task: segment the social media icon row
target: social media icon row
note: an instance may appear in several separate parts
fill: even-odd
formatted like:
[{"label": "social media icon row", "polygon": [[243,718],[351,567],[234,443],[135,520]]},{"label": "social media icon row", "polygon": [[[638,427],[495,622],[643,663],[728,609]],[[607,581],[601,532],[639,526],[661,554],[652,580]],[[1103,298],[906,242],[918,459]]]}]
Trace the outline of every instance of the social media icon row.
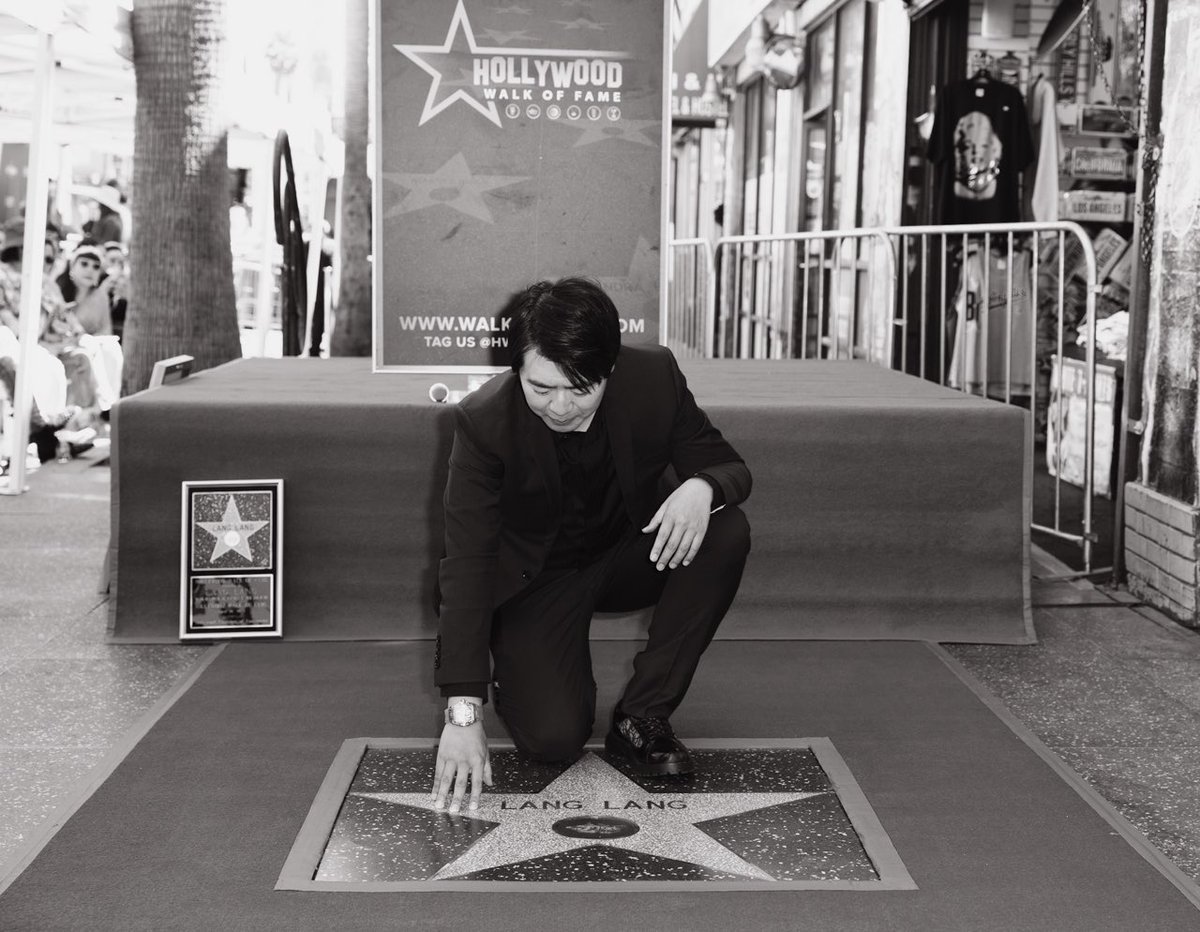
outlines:
[{"label": "social media icon row", "polygon": [[[602,116],[611,122],[618,122],[621,117],[620,107],[612,106],[605,108],[593,105],[585,109],[575,105],[569,105],[565,109],[557,104],[548,104],[543,111],[549,120],[558,120],[565,116],[568,121],[577,121],[585,117],[591,121],[599,121]],[[530,120],[539,119],[543,114],[542,106],[535,103],[528,104],[524,109],[517,103],[509,103],[505,109],[505,115],[510,119],[518,119],[522,114]]]}]

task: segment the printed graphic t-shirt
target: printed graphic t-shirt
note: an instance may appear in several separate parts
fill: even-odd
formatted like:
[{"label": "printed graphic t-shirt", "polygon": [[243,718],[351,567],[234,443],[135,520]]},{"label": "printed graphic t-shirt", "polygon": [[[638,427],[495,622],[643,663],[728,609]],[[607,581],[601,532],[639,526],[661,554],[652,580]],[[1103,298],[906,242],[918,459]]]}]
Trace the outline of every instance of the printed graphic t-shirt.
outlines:
[{"label": "printed graphic t-shirt", "polygon": [[927,155],[937,168],[938,219],[944,223],[1002,223],[1020,221],[1021,213],[1019,180],[1022,172],[1032,159],[1033,153],[1027,113],[1023,97],[1015,87],[995,80],[966,80],[945,85],[939,97]]}]

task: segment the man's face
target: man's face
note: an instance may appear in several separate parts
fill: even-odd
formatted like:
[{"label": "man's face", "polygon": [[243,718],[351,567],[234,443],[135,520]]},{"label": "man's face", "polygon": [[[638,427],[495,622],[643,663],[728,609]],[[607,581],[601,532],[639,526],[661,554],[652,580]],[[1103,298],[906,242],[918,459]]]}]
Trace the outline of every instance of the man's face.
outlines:
[{"label": "man's face", "polygon": [[526,352],[519,376],[525,398],[530,408],[552,430],[562,433],[586,429],[602,400],[607,383],[606,378],[583,389],[575,389],[558,365],[546,359],[532,347]]}]

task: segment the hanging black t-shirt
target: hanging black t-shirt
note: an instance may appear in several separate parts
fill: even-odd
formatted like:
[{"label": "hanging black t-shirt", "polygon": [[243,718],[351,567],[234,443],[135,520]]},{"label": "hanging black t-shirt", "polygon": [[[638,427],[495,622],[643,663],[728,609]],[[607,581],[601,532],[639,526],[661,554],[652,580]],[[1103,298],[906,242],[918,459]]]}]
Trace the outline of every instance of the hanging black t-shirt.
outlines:
[{"label": "hanging black t-shirt", "polygon": [[1015,222],[1021,219],[1019,182],[1021,173],[1034,157],[1024,99],[1016,87],[991,79],[970,79],[946,85],[940,93],[928,149],[928,158],[937,168],[937,216],[942,223],[998,223]]}]

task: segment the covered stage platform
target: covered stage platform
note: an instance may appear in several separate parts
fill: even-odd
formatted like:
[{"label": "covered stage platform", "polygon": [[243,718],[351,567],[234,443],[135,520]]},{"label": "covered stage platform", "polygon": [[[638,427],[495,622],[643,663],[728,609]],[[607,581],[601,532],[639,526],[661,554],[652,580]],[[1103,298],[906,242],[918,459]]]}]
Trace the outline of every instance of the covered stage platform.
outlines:
[{"label": "covered stage platform", "polygon": [[[861,362],[686,360],[680,362],[697,400],[751,466],[755,488],[745,507],[754,541],[742,587],[718,639],[899,639],[991,643],[1031,643],[1028,572],[1031,474],[1025,412]],[[283,631],[284,640],[424,639],[436,632],[431,596],[442,537],[441,499],[452,432],[451,408],[428,400],[429,386],[439,380],[462,389],[467,378],[405,373],[373,374],[368,359],[241,359],[122,401],[114,408],[110,639],[128,643],[175,642],[179,628],[181,482],[201,480],[284,480]],[[594,639],[639,638],[646,617],[601,615],[593,625]]]}]

